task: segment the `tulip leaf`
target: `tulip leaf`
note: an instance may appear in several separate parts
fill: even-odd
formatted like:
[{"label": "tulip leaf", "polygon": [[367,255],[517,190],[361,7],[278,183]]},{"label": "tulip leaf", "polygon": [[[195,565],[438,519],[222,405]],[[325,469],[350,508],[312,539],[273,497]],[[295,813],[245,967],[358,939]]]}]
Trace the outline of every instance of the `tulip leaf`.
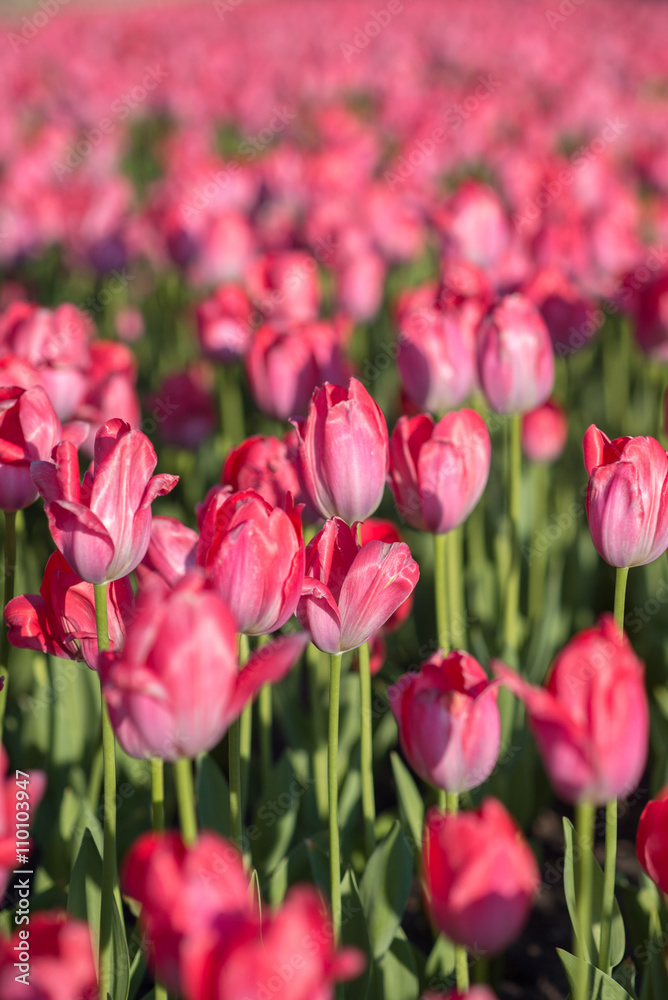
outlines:
[{"label": "tulip leaf", "polygon": [[440,933],[427,959],[425,970],[425,976],[431,989],[445,991],[453,986],[455,982],[455,947],[452,941]]},{"label": "tulip leaf", "polygon": [[399,928],[397,933],[385,955],[376,963],[374,979],[374,1000],[413,1000],[420,994],[419,979],[414,952],[403,931]]},{"label": "tulip leaf", "polygon": [[421,847],[424,818],[424,803],[419,790],[409,771],[397,753],[391,753],[391,762],[398,798],[400,817],[405,831],[419,851]]},{"label": "tulip leaf", "polygon": [[[564,890],[570,918],[580,940],[578,924],[576,885],[578,881],[580,863],[575,851],[575,831],[571,822],[565,817],[563,821],[565,845],[564,868]],[[591,849],[587,848],[592,857],[593,882],[592,899],[592,922],[591,931],[582,942],[590,961],[597,962],[600,942],[601,914],[601,903],[603,895],[603,872]],[[615,897],[613,911],[610,945],[610,964],[613,968],[622,961],[625,951],[625,931],[620,909]]]},{"label": "tulip leaf", "polygon": [[399,822],[395,821],[386,837],[378,845],[369,859],[360,886],[360,895],[366,916],[374,957],[379,960],[387,951],[394,939],[401,922],[409,894],[413,868],[413,857],[405,836],[402,831]]},{"label": "tulip leaf", "polygon": [[[590,973],[588,997],[592,1000],[634,1000],[633,996],[621,985],[595,967],[589,965]],[[584,961],[561,949],[556,949],[573,992],[575,995],[579,970]]]},{"label": "tulip leaf", "polygon": [[278,764],[272,768],[265,788],[257,804],[252,825],[246,831],[252,850],[254,862],[261,871],[270,873],[285,856],[290,846],[295,831],[300,802],[306,790],[307,785],[303,776],[297,773],[288,755],[284,753]]},{"label": "tulip leaf", "polygon": [[230,837],[229,789],[227,782],[216,762],[209,754],[203,754],[198,758],[196,768],[196,785],[198,818],[201,828],[211,830],[225,837]]},{"label": "tulip leaf", "polygon": [[356,879],[353,871],[348,868],[341,884],[342,920],[342,941],[344,945],[351,946],[362,949],[367,957],[367,963],[365,969],[357,979],[349,982],[346,986],[346,1000],[365,1000],[369,995],[371,980],[371,947],[367,925]]}]

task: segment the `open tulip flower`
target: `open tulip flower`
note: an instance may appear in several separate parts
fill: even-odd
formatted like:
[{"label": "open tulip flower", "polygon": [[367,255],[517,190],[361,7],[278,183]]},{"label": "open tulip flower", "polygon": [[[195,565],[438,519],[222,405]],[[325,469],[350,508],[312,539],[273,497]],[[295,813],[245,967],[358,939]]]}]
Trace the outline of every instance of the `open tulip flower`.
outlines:
[{"label": "open tulip flower", "polygon": [[146,435],[116,418],[103,426],[96,435],[92,471],[88,471],[80,485],[78,459],[75,446],[70,441],[61,441],[54,449],[52,462],[36,461],[31,468],[33,483],[43,498],[53,540],[69,564],[82,579],[94,584],[116,580],[131,573],[143,558],[148,548],[151,532],[151,505],[154,499],[172,491],[179,478],[171,475],[152,475],[157,463],[156,453]]},{"label": "open tulip flower", "polygon": [[592,424],[584,435],[584,459],[589,479],[586,500],[586,507],[590,530],[596,551],[613,567],[623,568],[645,565],[660,557],[668,548],[668,454],[653,437],[625,437],[611,440]]}]

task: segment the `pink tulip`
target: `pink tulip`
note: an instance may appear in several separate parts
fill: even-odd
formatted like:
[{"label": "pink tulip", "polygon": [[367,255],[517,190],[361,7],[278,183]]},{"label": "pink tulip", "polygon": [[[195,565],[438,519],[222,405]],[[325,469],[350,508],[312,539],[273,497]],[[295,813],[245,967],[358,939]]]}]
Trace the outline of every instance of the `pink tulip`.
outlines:
[{"label": "pink tulip", "polygon": [[360,547],[355,531],[339,518],[331,518],[307,547],[306,571],[297,616],[302,626],[310,632],[315,645],[327,653],[342,653],[360,646],[381,628],[413,591],[419,577],[419,569],[405,543],[389,544],[374,540]]},{"label": "pink tulip", "polygon": [[430,415],[400,416],[390,439],[390,484],[399,513],[414,528],[436,534],[446,533],[464,522],[479,501],[487,482],[491,457],[491,440],[485,423],[474,410],[463,409],[446,414],[436,425]]},{"label": "pink tulip", "polygon": [[643,869],[664,893],[668,892],[668,838],[666,834],[668,827],[668,788],[664,788],[656,797],[648,802],[641,815],[637,831],[636,850],[637,857]]},{"label": "pink tulip", "polygon": [[155,756],[167,760],[194,756],[213,748],[263,685],[283,678],[308,642],[303,634],[282,637],[256,651],[242,671],[238,667],[235,617],[210,583],[197,571],[188,574],[169,593],[159,586],[145,591],[134,623],[129,627],[124,649],[121,654],[104,653],[99,658],[99,670],[110,717],[120,744],[131,757]]},{"label": "pink tulip", "polygon": [[0,508],[6,511],[15,511],[27,507],[37,499],[38,494],[29,474],[32,461],[48,459],[52,450],[63,435],[61,424],[44,389],[39,386],[25,390],[15,387],[0,387]]},{"label": "pink tulip", "polygon": [[556,657],[545,689],[529,685],[513,671],[498,662],[494,670],[502,682],[525,703],[533,732],[547,772],[556,793],[567,802],[592,802],[598,806],[628,794],[636,787],[642,776],[648,753],[649,713],[644,681],[644,666],[636,656],[626,636],[620,635],[611,615],[602,615],[596,626],[578,633]]},{"label": "pink tulip", "polygon": [[96,434],[93,470],[87,472],[80,486],[76,448],[66,440],[55,446],[52,462],[33,462],[31,473],[34,485],[43,498],[53,540],[71,567],[83,580],[97,584],[118,579],[133,571],[147,552],[151,529],[151,504],[155,498],[171,492],[179,477],[168,475],[151,476],[158,459],[147,436],[116,418],[106,424]]},{"label": "pink tulip", "polygon": [[423,889],[427,907],[438,929],[453,941],[477,952],[497,954],[502,951],[520,934],[529,914],[532,900],[539,883],[538,868],[533,854],[510,815],[498,800],[488,797],[476,811],[445,815],[433,808],[427,813],[423,838]]},{"label": "pink tulip", "polygon": [[[76,412],[76,416],[89,425],[89,434],[82,447],[87,456],[93,457],[95,437],[100,428],[108,421],[117,418],[124,420],[134,429],[139,427],[141,419],[141,409],[136,387],[137,379],[137,361],[132,351],[126,344],[106,340],[93,342],[90,347],[91,365],[88,375],[87,391]],[[151,433],[151,422],[155,409],[145,427]],[[157,417],[161,417],[164,411],[162,406],[157,410]]]},{"label": "pink tulip", "polygon": [[311,504],[323,518],[340,517],[349,523],[367,518],[375,512],[382,499],[389,463],[387,426],[381,409],[358,380],[351,378],[347,389],[326,383],[314,392],[306,420],[294,422],[299,438],[299,473],[303,489]]},{"label": "pink tulip", "polygon": [[282,440],[269,436],[256,435],[245,440],[236,448],[229,452],[224,464],[221,482],[235,491],[253,490],[272,506],[285,507],[288,493],[290,493],[295,501],[299,500],[300,487],[296,467],[297,445],[295,432],[292,428]]},{"label": "pink tulip", "polygon": [[566,413],[562,408],[552,401],[548,401],[541,406],[525,414],[522,419],[522,445],[525,454],[530,461],[549,463],[555,462],[561,455],[566,445],[568,434],[568,421]]},{"label": "pink tulip", "polygon": [[[9,628],[8,640],[14,647],[38,650],[58,657],[84,661],[92,669],[96,669],[98,653],[94,588],[92,584],[83,581],[69,566],[60,551],[50,556],[46,566],[39,594],[20,595],[9,601],[5,608],[5,621]],[[112,582],[107,589],[107,604],[109,648],[113,650],[122,648],[127,628],[135,616],[134,594],[128,576]]]},{"label": "pink tulip", "polygon": [[420,672],[407,674],[388,690],[391,708],[397,722],[402,749],[411,766],[423,780],[445,791],[459,793],[477,787],[491,775],[497,760],[501,739],[500,717],[496,702],[497,685],[489,681],[480,664],[469,654],[454,650],[446,656],[437,652],[421,666]]},{"label": "pink tulip", "polygon": [[318,315],[319,291],[316,259],[304,251],[281,251],[258,257],[252,261],[246,271],[246,283],[252,300],[272,324],[279,325],[314,321]]},{"label": "pink tulip", "polygon": [[524,413],[544,403],[552,392],[554,381],[554,354],[548,330],[536,307],[522,294],[513,294],[504,297],[483,320],[478,330],[478,367],[480,382],[490,406],[498,412],[512,414]]},{"label": "pink tulip", "polygon": [[611,565],[619,568],[646,565],[661,556],[668,547],[668,454],[653,437],[623,437],[612,441],[592,424],[585,433],[583,442],[585,466],[589,476],[586,503],[586,509],[593,542],[598,553]]},{"label": "pink tulip", "polygon": [[462,326],[460,313],[455,309],[440,309],[427,306],[404,311],[400,317],[397,361],[403,389],[410,401],[421,410],[440,413],[460,405],[474,388],[477,375],[473,343]]},{"label": "pink tulip", "polygon": [[97,1000],[99,993],[89,927],[85,922],[72,919],[64,912],[53,911],[31,914],[29,927],[19,926],[10,939],[0,939],[0,996],[6,1000]]},{"label": "pink tulip", "polygon": [[300,597],[304,572],[304,549],[299,508],[273,508],[252,490],[240,493],[230,493],[229,489],[220,487],[210,495],[200,512],[200,537],[197,553],[197,564],[203,567],[234,615],[238,631],[252,635],[262,635],[275,631],[285,624],[295,611]]},{"label": "pink tulip", "polygon": [[160,579],[167,587],[174,587],[188,571],[196,567],[196,551],[199,540],[198,534],[174,518],[161,516],[152,517],[150,542],[146,554],[135,570],[141,590]]},{"label": "pink tulip", "polygon": [[229,364],[245,355],[250,344],[253,332],[252,318],[253,308],[245,291],[238,285],[223,285],[197,308],[196,317],[200,344],[204,354],[223,364]]}]

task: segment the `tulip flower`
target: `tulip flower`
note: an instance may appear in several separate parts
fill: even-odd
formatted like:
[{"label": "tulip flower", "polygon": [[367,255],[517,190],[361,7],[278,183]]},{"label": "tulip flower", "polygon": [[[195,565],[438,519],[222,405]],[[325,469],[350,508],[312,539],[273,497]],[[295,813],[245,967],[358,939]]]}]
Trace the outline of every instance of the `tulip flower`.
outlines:
[{"label": "tulip flower", "polygon": [[664,893],[668,893],[668,788],[664,788],[655,799],[649,801],[642,812],[637,830],[636,851],[637,857],[643,869]]},{"label": "tulip flower", "polygon": [[64,437],[61,424],[43,387],[36,386],[26,390],[15,387],[0,387],[0,508],[5,511],[15,511],[26,508],[37,499],[38,493],[31,479],[30,468],[33,461],[49,459],[54,446]]},{"label": "tulip flower", "polygon": [[90,929],[85,922],[73,919],[64,912],[55,911],[31,914],[29,928],[19,926],[10,939],[0,939],[0,996],[5,1000],[68,1000],[73,997],[79,1000],[96,1000],[99,994],[96,971],[91,945]]},{"label": "tulip flower", "polygon": [[301,530],[300,508],[273,508],[253,490],[231,494],[228,488],[220,487],[211,493],[200,513],[200,538],[197,551],[197,565],[203,567],[234,615],[238,631],[252,635],[262,635],[278,630],[294,613],[300,597],[304,572],[304,547]]},{"label": "tulip flower", "polygon": [[410,401],[421,410],[439,413],[460,405],[474,388],[477,376],[475,355],[473,343],[463,328],[457,310],[423,307],[409,310],[400,316],[397,362],[403,389]]},{"label": "tulip flower", "polygon": [[[9,601],[4,611],[5,621],[9,628],[8,641],[15,647],[37,650],[58,657],[84,661],[92,669],[96,669],[98,653],[94,588],[92,584],[84,581],[72,570],[60,552],[55,552],[50,557],[46,566],[39,594],[20,595]],[[135,616],[134,594],[128,576],[112,582],[107,589],[107,609],[110,649],[122,649],[127,628]]]},{"label": "tulip flower", "polygon": [[391,708],[397,723],[402,749],[411,766],[426,782],[447,792],[458,793],[475,788],[489,777],[497,761],[501,734],[500,717],[496,702],[497,684],[489,681],[483,669],[473,657],[463,651],[454,651],[446,656],[439,652],[430,657],[420,668],[420,672],[407,674],[388,690]]},{"label": "tulip flower", "polygon": [[[141,409],[136,387],[138,364],[132,351],[127,345],[114,341],[104,340],[93,342],[90,347],[91,366],[88,375],[87,391],[76,412],[76,417],[87,423],[89,430],[88,436],[82,445],[82,450],[90,457],[94,456],[95,435],[107,421],[117,418],[124,420],[134,429],[139,427],[141,419]],[[151,432],[150,420],[164,418],[165,408],[162,404],[152,409],[152,415],[144,426],[146,431]]]},{"label": "tulip flower", "polygon": [[399,418],[390,440],[390,484],[399,512],[410,525],[420,530],[438,534],[449,532],[465,521],[480,499],[488,478],[491,456],[491,443],[489,433],[483,419],[473,410],[463,409],[446,414],[437,424],[428,414]]},{"label": "tulip flower", "polygon": [[[17,868],[20,859],[17,855],[17,844],[25,846],[27,852],[32,845],[30,841],[23,840],[19,841],[18,830],[19,818],[16,813],[23,813],[23,803],[27,808],[30,824],[34,821],[37,809],[46,789],[47,780],[45,772],[36,770],[26,771],[27,777],[19,777],[24,772],[9,771],[9,759],[4,746],[0,744],[0,893],[4,893],[13,870]],[[20,828],[25,831],[25,825]],[[3,998],[5,993],[0,993]],[[26,818],[22,815],[21,820]]]},{"label": "tulip flower", "polygon": [[387,426],[381,410],[358,379],[351,378],[347,389],[326,383],[315,391],[310,402],[308,417],[302,421],[293,421],[299,435],[299,474],[303,489],[311,504],[323,518],[339,517],[350,523],[367,518],[375,512],[382,499],[389,463]]},{"label": "tulip flower", "polygon": [[284,325],[315,320],[318,314],[319,291],[316,260],[304,251],[280,251],[255,258],[248,267],[246,273],[246,283],[251,298],[263,314],[275,325]]},{"label": "tulip flower", "polygon": [[527,919],[539,881],[538,868],[533,854],[510,815],[498,800],[488,797],[475,812],[444,814],[433,808],[427,813],[423,837],[423,891],[428,911],[439,930],[453,941],[473,951],[496,954],[505,949],[520,933]]},{"label": "tulip flower", "polygon": [[586,509],[593,542],[597,551],[610,565],[621,568],[645,565],[660,557],[668,547],[668,454],[653,437],[623,437],[612,441],[592,424],[584,434],[584,461],[589,477],[586,501]]},{"label": "tulip flower", "polygon": [[548,330],[538,310],[525,296],[518,293],[503,297],[482,322],[478,331],[478,367],[480,383],[491,407],[499,413],[510,414],[521,414],[537,407],[549,399],[554,383],[554,353]]},{"label": "tulip flower", "polygon": [[160,437],[164,442],[185,449],[194,450],[216,429],[217,413],[213,401],[214,372],[207,362],[201,362],[183,371],[176,372],[163,379],[156,393],[147,399],[147,407],[154,415]]},{"label": "tulip flower", "polygon": [[282,637],[256,651],[242,671],[237,660],[236,620],[213,586],[198,570],[186,575],[167,595],[163,587],[150,588],[143,596],[136,619],[128,629],[125,646],[120,654],[102,653],[99,659],[99,670],[112,724],[119,742],[130,756],[141,758],[151,756],[172,761],[210,750],[219,742],[231,724],[264,684],[283,678],[305,647],[308,638],[301,634]]},{"label": "tulip flower", "polygon": [[568,420],[565,411],[554,402],[549,401],[541,406],[525,414],[522,419],[522,446],[525,454],[530,461],[549,463],[555,462],[561,455],[565,447],[568,435]]},{"label": "tulip flower", "polygon": [[309,544],[306,554],[306,575],[303,582],[302,596],[296,611],[301,625],[311,633],[312,640],[319,649],[332,654],[342,653],[360,646],[381,628],[413,591],[419,577],[419,569],[405,543],[390,544],[373,540],[362,546],[357,542],[356,531],[339,518],[331,518]]},{"label": "tulip flower", "polygon": [[253,334],[252,318],[253,308],[247,295],[240,286],[227,284],[218,288],[214,294],[197,308],[196,317],[200,343],[202,350],[206,355],[223,364],[230,364],[245,355]]},{"label": "tulip flower", "polygon": [[147,551],[142,561],[136,568],[136,574],[142,589],[157,579],[162,580],[167,587],[174,587],[185,574],[196,567],[196,551],[199,540],[198,534],[174,518],[161,516],[152,517],[150,539]]},{"label": "tulip flower", "polygon": [[248,438],[229,452],[225,461],[221,478],[223,485],[229,486],[235,491],[253,490],[273,507],[285,507],[288,492],[292,495],[293,499],[298,500],[300,487],[296,467],[297,448],[295,432],[292,428],[281,441],[275,437],[258,435]]},{"label": "tulip flower", "polygon": [[620,633],[611,614],[602,615],[596,626],[578,633],[556,657],[545,688],[533,687],[501,663],[495,664],[495,672],[502,682],[525,703],[531,726],[550,780],[557,794],[569,803],[590,802],[601,805],[630,793],[641,779],[648,754],[649,712],[644,682],[644,666],[636,656],[626,636]]},{"label": "tulip flower", "polygon": [[[392,521],[378,518],[369,518],[362,522],[359,528],[359,539],[362,545],[374,540],[392,544],[405,541],[397,527]],[[394,632],[409,618],[413,607],[413,594],[412,592],[383,625],[381,632],[387,634]]]},{"label": "tulip flower", "polygon": [[178,477],[170,475],[151,476],[158,459],[148,438],[139,430],[133,430],[122,420],[114,419],[105,424],[96,435],[93,466],[80,485],[78,459],[74,445],[67,441],[60,442],[54,450],[52,462],[39,461],[32,464],[31,473],[34,485],[43,498],[53,540],[71,567],[84,581],[97,584],[119,579],[134,570],[147,552],[151,531],[151,504],[155,498],[170,492],[178,481]]}]

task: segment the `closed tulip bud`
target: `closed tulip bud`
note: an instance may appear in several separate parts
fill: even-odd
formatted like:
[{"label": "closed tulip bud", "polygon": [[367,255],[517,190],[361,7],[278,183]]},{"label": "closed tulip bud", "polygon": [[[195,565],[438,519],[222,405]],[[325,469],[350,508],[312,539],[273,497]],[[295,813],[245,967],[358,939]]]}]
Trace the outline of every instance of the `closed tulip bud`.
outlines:
[{"label": "closed tulip bud", "polygon": [[400,417],[390,438],[390,484],[399,513],[414,528],[436,534],[449,532],[464,522],[479,501],[487,482],[491,457],[491,440],[485,423],[474,410],[463,409],[446,414],[436,425],[430,415]]},{"label": "closed tulip bud", "polygon": [[439,309],[427,306],[409,310],[400,316],[397,362],[403,390],[410,401],[421,410],[439,413],[460,405],[474,388],[477,376],[474,346],[462,325],[461,318],[457,309]]},{"label": "closed tulip bud", "polygon": [[[31,914],[29,932],[24,928],[18,929],[10,939],[0,941],[0,996],[5,1000],[65,1000],[70,997],[79,1000],[96,1000],[99,995],[96,970],[91,945],[90,929],[84,921],[71,919],[63,910]],[[26,954],[26,960],[22,963],[22,954]]]},{"label": "closed tulip bud", "polygon": [[0,387],[0,508],[8,512],[26,508],[37,499],[38,493],[31,479],[30,468],[33,461],[49,459],[53,449],[63,435],[60,421],[44,389],[38,386],[26,390],[13,387]]},{"label": "closed tulip bud", "polygon": [[664,893],[668,893],[668,788],[664,788],[656,798],[647,803],[642,813],[637,831],[636,850],[637,857],[643,869]]},{"label": "closed tulip bud", "polygon": [[526,922],[539,881],[538,868],[533,854],[510,815],[498,800],[488,797],[475,812],[461,812],[456,815],[440,813],[436,808],[427,813],[423,837],[423,890],[428,911],[439,930],[453,941],[475,952],[498,954],[517,938]]},{"label": "closed tulip bud", "polygon": [[498,662],[494,670],[503,683],[524,702],[545,769],[557,794],[568,803],[592,802],[601,805],[630,793],[640,781],[647,759],[649,731],[649,712],[644,680],[644,666],[636,656],[627,638],[619,633],[612,615],[602,615],[596,626],[578,633],[555,658],[545,689],[529,685],[513,671]]},{"label": "closed tulip bud", "polygon": [[668,547],[668,454],[653,437],[623,437],[612,441],[592,424],[584,435],[584,459],[589,478],[586,500],[586,508],[592,540],[598,553],[612,566],[622,568],[645,565],[660,557]]},{"label": "closed tulip bud", "polygon": [[541,406],[525,414],[522,419],[522,444],[524,452],[528,459],[533,462],[550,463],[555,462],[561,455],[566,445],[568,434],[568,420],[565,411],[554,402],[549,401]]},{"label": "closed tulip bud", "polygon": [[356,531],[339,518],[331,518],[314,538],[307,549],[306,571],[297,616],[302,626],[310,632],[314,645],[327,653],[342,653],[360,646],[381,628],[412,592],[419,577],[419,569],[405,543],[389,544],[374,540],[360,546],[357,540]]},{"label": "closed tulip bud", "polygon": [[397,723],[402,749],[411,766],[423,780],[444,791],[459,793],[475,788],[488,778],[493,771],[499,753],[501,730],[496,694],[498,684],[489,681],[480,664],[466,652],[454,651],[446,656],[439,652],[430,657],[420,668],[420,672],[407,674],[388,690],[391,708]]},{"label": "closed tulip bud", "polygon": [[69,441],[61,441],[54,450],[52,462],[33,462],[31,474],[34,485],[43,498],[53,540],[71,567],[85,581],[96,584],[118,579],[131,573],[143,558],[148,548],[151,530],[151,505],[154,499],[172,491],[179,477],[168,475],[151,476],[158,459],[147,436],[121,420],[113,419],[103,426],[96,435],[92,473],[88,470],[80,486],[78,459],[75,446]]},{"label": "closed tulip bud", "polygon": [[211,583],[197,570],[185,576],[174,589],[166,593],[164,587],[150,588],[142,597],[137,617],[128,630],[122,654],[102,653],[99,659],[99,671],[111,721],[121,746],[131,756],[139,758],[152,756],[171,761],[181,757],[193,757],[214,747],[262,686],[283,677],[303,650],[307,639],[301,634],[281,638],[255,652],[243,670],[238,669],[236,623],[232,614]]},{"label": "closed tulip bud", "polygon": [[197,553],[197,564],[203,567],[234,615],[238,631],[251,635],[262,635],[275,631],[285,624],[295,611],[301,595],[305,556],[301,529],[300,508],[293,508],[290,500],[287,510],[272,507],[253,490],[231,494],[228,488],[219,488],[211,493],[200,513],[200,538]]},{"label": "closed tulip bud", "polygon": [[[58,657],[84,661],[92,669],[96,669],[98,653],[94,586],[80,578],[69,566],[59,551],[50,556],[46,566],[39,594],[20,595],[9,601],[4,612],[5,622],[9,626],[8,642],[15,647],[36,650]],[[122,648],[127,628],[136,615],[134,595],[129,578],[125,577],[112,582],[107,589],[107,609],[109,648],[113,650]]]},{"label": "closed tulip bud", "polygon": [[547,328],[539,312],[529,299],[518,293],[504,297],[483,320],[478,331],[478,367],[480,383],[492,409],[504,414],[521,414],[537,407],[549,399],[554,383],[554,352]]},{"label": "closed tulip bud", "polygon": [[375,512],[382,499],[389,465],[388,436],[387,426],[381,409],[358,380],[352,377],[347,388],[326,383],[314,392],[306,420],[295,423],[299,437],[299,473],[304,493],[323,518],[339,517],[348,522],[363,520]]}]

